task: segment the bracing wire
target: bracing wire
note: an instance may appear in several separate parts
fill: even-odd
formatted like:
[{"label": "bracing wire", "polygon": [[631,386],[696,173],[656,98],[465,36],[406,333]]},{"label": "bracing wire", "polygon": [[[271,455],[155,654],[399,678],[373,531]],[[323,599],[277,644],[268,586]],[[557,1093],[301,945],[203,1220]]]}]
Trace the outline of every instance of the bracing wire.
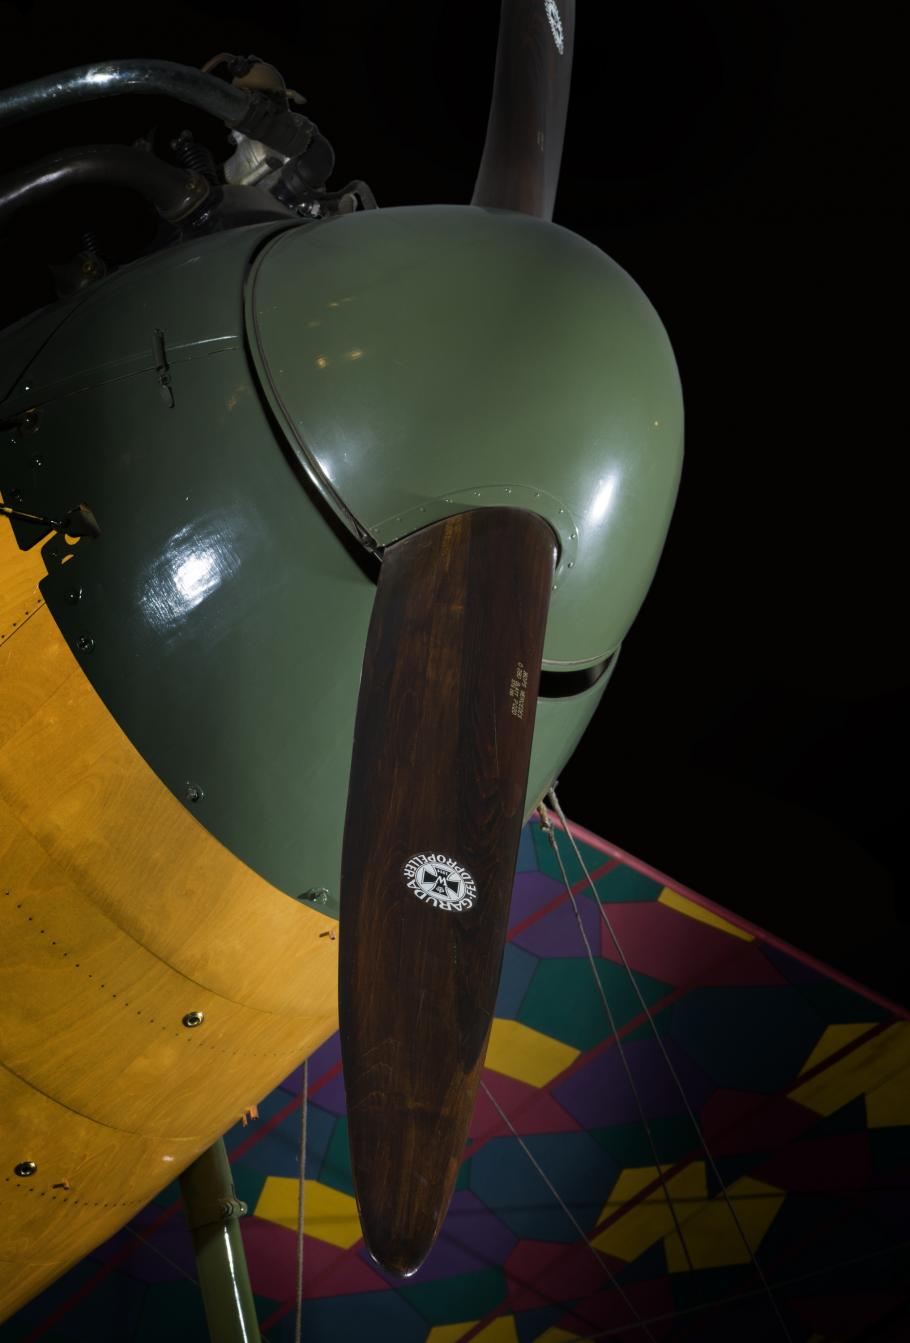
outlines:
[{"label": "bracing wire", "polygon": [[669,1074],[679,1094],[698,1141],[721,1192],[723,1199],[764,1291],[784,1337],[792,1343],[792,1337],[774,1294],[761,1266],[727,1189],[683,1086],[656,1025],[653,1016],[629,964],[594,882],[591,877],[555,792],[552,788],[548,794],[548,798],[568,838],[586,880],[592,891],[596,906],[606,927],[637,998],[651,1028]]},{"label": "bracing wire", "polygon": [[606,994],[575,896],[568,878],[552,825],[542,804],[539,810],[541,823],[554,854],[573,909],[595,983],[604,1008],[612,1037],[614,1041],[635,1102],[641,1124],[646,1135],[660,1184],[689,1269],[693,1270],[694,1266],[689,1250],[658,1154],[655,1141],[633,1073]]},{"label": "bracing wire", "polygon": [[[124,1229],[147,1248],[184,1278],[199,1287],[198,1278],[189,1273],[150,1240],[144,1236],[129,1223]],[[260,1332],[261,1343],[270,1343],[266,1335]]]},{"label": "bracing wire", "polygon": [[125,1230],[183,1277],[198,1287],[199,1285],[197,1277],[188,1272],[151,1241],[144,1236],[130,1224],[126,1224]]},{"label": "bracing wire", "polygon": [[590,1251],[595,1260],[634,1318],[635,1323],[624,1326],[625,1331],[634,1328],[639,1328],[652,1343],[656,1343],[647,1323],[643,1320],[629,1297],[602,1256],[588,1238],[577,1219],[534,1156],[524,1139],[517,1131],[509,1118],[489,1088],[485,1080],[481,1078],[481,1087],[503,1121],[507,1126],[549,1191]]},{"label": "bracing wire", "polygon": [[302,1333],[304,1246],[305,1181],[308,1095],[308,1060],[304,1059],[302,1067],[298,1177],[299,1187],[298,1198],[297,1225],[294,1343],[301,1343]]},{"label": "bracing wire", "polygon": [[[835,1265],[827,1265],[796,1276],[778,1280],[775,1285],[780,1288],[794,1287],[819,1278],[832,1275],[861,1264],[905,1251],[910,1247],[910,1240],[893,1246],[852,1257]],[[670,1312],[649,1316],[645,1322],[649,1325],[657,1325],[742,1303],[763,1295],[763,1287],[753,1289],[716,1298],[710,1302],[683,1307],[676,1307]],[[629,1326],[612,1326],[576,1338],[572,1343],[597,1343],[601,1340],[614,1338],[627,1332]]]}]

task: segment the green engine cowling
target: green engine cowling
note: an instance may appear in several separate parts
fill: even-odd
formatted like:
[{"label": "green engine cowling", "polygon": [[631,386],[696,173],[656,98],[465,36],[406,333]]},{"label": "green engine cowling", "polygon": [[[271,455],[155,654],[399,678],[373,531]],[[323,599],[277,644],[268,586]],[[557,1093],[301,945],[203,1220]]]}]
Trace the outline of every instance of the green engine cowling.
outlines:
[{"label": "green engine cowling", "polygon": [[[0,340],[9,395],[1,409],[0,490],[30,511],[56,517],[85,499],[102,527],[99,540],[47,540],[44,596],[71,648],[111,712],[162,779],[235,855],[292,896],[324,887],[336,911],[343,821],[360,668],[372,604],[371,553],[437,519],[466,508],[508,504],[541,513],[559,538],[559,556],[543,661],[553,674],[595,666],[616,652],[648,589],[665,539],[682,465],[682,401],[672,350],[654,309],[632,280],[594,246],[551,223],[503,211],[437,206],[370,211],[321,223],[243,227],[136,262],[82,297],[38,314]],[[532,808],[568,759],[606,688],[612,666],[588,689],[539,701],[527,799]]]},{"label": "green engine cowling", "polygon": [[676,494],[682,457],[682,398],[673,352],[656,312],[633,280],[594,245],[555,224],[515,213],[449,205],[365,212],[336,225],[287,233],[274,240],[257,259],[247,290],[247,321],[260,382],[301,462],[342,518],[380,547],[450,513],[477,506],[510,504],[542,514],[559,537],[560,557],[548,622],[545,667],[584,667],[600,662],[618,647],[641,605],[661,553]]}]

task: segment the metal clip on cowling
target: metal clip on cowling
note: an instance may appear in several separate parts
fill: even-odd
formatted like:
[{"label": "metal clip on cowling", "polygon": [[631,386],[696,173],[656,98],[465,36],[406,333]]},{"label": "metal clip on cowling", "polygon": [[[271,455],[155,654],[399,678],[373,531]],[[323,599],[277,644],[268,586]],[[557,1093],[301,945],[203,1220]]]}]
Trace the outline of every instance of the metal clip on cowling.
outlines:
[{"label": "metal clip on cowling", "polygon": [[28,522],[65,535],[96,538],[100,537],[101,531],[93,512],[86,504],[81,503],[68,510],[61,521],[42,515],[34,514],[0,503],[0,514],[14,520]]}]

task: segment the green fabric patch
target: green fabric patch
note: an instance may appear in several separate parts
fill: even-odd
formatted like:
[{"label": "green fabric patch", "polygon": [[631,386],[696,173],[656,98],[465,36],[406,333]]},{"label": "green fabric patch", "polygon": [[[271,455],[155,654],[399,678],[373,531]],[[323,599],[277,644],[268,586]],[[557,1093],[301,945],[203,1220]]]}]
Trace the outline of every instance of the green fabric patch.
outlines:
[{"label": "green fabric patch", "polygon": [[[182,1279],[150,1287],[146,1293],[139,1325],[132,1337],[136,1343],[159,1343],[164,1336],[172,1343],[196,1343],[207,1337],[207,1327],[201,1292],[197,1284]],[[100,1304],[95,1298],[93,1308],[98,1311]]]},{"label": "green fabric patch", "polygon": [[348,1142],[348,1118],[344,1116],[338,1119],[331,1136],[318,1176],[321,1182],[335,1189],[353,1196],[354,1190],[350,1162]]},{"label": "green fabric patch", "polygon": [[[563,880],[558,863],[546,834],[538,824],[531,824],[530,828],[536,855],[538,870],[560,882]],[[564,832],[557,829],[555,833],[560,855],[568,876],[573,885],[583,878],[571,842]],[[588,871],[592,873],[612,860],[610,856],[588,845],[576,841]]]},{"label": "green fabric patch", "polygon": [[[655,901],[663,888],[661,883],[611,858],[608,854],[583,843],[577,843],[588,872],[592,876],[607,864],[616,863],[609,871],[594,879],[601,899],[612,902]],[[531,827],[539,871],[559,881],[563,881],[559,866],[547,837],[538,824]],[[569,881],[575,887],[585,879],[570,841],[562,831],[556,831],[556,839]],[[593,899],[589,887],[585,893]]]},{"label": "green fabric patch", "polygon": [[[651,1015],[659,1036],[667,1038],[671,1034],[673,1006],[671,1005]],[[623,1044],[654,1038],[654,1026],[647,1020],[623,1037]],[[645,994],[646,1003],[648,1000]]]},{"label": "green fabric patch", "polygon": [[[609,1035],[609,1027],[601,997],[588,966],[578,958],[553,958],[540,961],[522,1003],[518,1019],[523,1024],[584,1052]],[[641,1006],[624,967],[595,957],[601,982],[617,1028],[640,1013]],[[636,972],[635,979],[648,1005],[668,994],[669,986]]]},{"label": "green fabric patch", "polygon": [[237,1197],[246,1203],[251,1213],[253,1213],[267,1178],[265,1174],[238,1162],[230,1169]]},{"label": "green fabric patch", "polygon": [[433,1325],[481,1318],[505,1300],[507,1291],[504,1273],[497,1268],[434,1281],[396,1287],[398,1292]]},{"label": "green fabric patch", "polygon": [[664,888],[662,884],[630,867],[620,864],[609,872],[598,878],[595,882],[600,898],[609,903],[644,902],[657,900]]},{"label": "green fabric patch", "polygon": [[[635,1122],[590,1130],[590,1136],[611,1154],[622,1169],[653,1165],[654,1157],[642,1123]],[[698,1144],[691,1121],[684,1115],[649,1118],[649,1126],[660,1162],[668,1164],[676,1162],[689,1154]]]},{"label": "green fabric patch", "polygon": [[832,1023],[849,1023],[876,1022],[892,1016],[885,1007],[833,980],[803,983],[797,986],[799,992],[819,1013],[826,1020]]},{"label": "green fabric patch", "polygon": [[891,1126],[880,1128],[868,1129],[867,1137],[873,1170],[878,1174],[883,1175],[895,1170],[904,1169],[910,1164],[910,1126]]}]

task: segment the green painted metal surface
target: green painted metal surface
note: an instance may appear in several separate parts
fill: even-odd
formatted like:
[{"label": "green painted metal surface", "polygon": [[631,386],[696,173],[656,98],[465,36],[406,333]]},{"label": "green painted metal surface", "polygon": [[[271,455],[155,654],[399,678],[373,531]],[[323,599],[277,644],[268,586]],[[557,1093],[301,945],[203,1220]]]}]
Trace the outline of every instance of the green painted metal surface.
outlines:
[{"label": "green painted metal surface", "polygon": [[[347,535],[314,493],[280,434],[277,438],[242,346],[239,315],[244,270],[261,230],[242,230],[198,265],[199,245],[144,262],[110,282],[108,308],[104,285],[77,306],[23,377],[17,404],[39,407],[39,429],[29,437],[8,430],[0,436],[0,483],[22,482],[26,505],[52,514],[76,500],[89,501],[101,525],[101,538],[72,544],[54,537],[43,546],[49,572],[41,587],[53,615],[96,691],[151,766],[194,816],[243,861],[292,897],[323,887],[330,893],[324,912],[337,915],[342,832],[359,676],[375,588]],[[584,730],[610,675],[582,694],[539,704],[528,792],[529,810],[546,790]],[[156,327],[165,333],[173,407],[163,398],[149,335]]]},{"label": "green painted metal surface", "polygon": [[454,205],[377,210],[287,233],[263,248],[248,283],[247,312],[253,356],[266,394],[302,463],[347,524],[382,546],[442,516],[473,506],[512,504],[542,513],[559,535],[561,551],[548,625],[545,666],[591,665],[616,648],[634,619],[655,571],[676,495],[682,455],[682,403],[678,375],[669,340],[651,304],[629,275],[591,244],[554,224],[509,212]]},{"label": "green painted metal surface", "polygon": [[375,589],[310,498],[268,426],[242,351],[235,349],[173,367],[174,408],[163,405],[154,370],[47,404],[43,409],[42,444],[91,445],[66,459],[67,492],[90,500],[103,533],[97,541],[72,547],[55,537],[43,547],[50,571],[41,589],[69,645],[108,708],[163,781],[227,847],[282,890],[296,896],[313,887],[328,887],[337,903],[340,846],[359,674]]},{"label": "green painted metal surface", "polygon": [[239,1219],[246,1209],[236,1195],[231,1168],[223,1140],[219,1139],[187,1168],[180,1177],[180,1186],[194,1248],[199,1285],[203,1298],[210,1343],[261,1343],[256,1306],[250,1282]]}]

